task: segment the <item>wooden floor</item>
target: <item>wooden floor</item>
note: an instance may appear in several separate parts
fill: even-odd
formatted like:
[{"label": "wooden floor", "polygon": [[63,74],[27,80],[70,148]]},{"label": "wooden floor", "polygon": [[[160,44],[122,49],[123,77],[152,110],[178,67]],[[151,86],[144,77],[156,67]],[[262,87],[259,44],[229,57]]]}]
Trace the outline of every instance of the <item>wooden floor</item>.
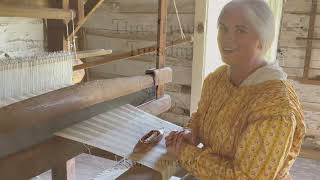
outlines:
[{"label": "wooden floor", "polygon": [[320,161],[311,160],[302,158],[299,158],[294,165],[291,170],[291,174],[293,175],[293,179],[296,180],[319,180],[320,178]]},{"label": "wooden floor", "polygon": [[[85,154],[82,154],[76,158],[76,172],[77,180],[89,180],[99,173],[115,164],[115,162],[106,159]],[[296,162],[291,170],[291,174],[292,174],[294,180],[319,180],[320,178],[320,161],[316,161],[307,159],[299,158]],[[31,180],[51,180],[51,172],[49,171],[45,173],[44,173],[39,176],[39,178],[34,178]]]}]

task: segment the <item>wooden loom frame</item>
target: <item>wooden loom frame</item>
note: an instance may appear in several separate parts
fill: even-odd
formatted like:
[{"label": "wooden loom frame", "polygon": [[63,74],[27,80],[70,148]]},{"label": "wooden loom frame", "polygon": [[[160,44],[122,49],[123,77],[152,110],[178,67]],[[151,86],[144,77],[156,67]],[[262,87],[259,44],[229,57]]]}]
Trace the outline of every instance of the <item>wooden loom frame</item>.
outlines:
[{"label": "wooden loom frame", "polygon": [[[0,172],[4,179],[9,179],[22,180],[34,177],[48,170],[52,169],[52,180],[75,180],[75,164],[74,157],[82,153],[88,153],[88,150],[80,143],[58,137],[54,137],[46,141],[19,152],[12,154],[0,159]],[[70,17],[57,18],[45,15],[45,13],[34,13],[46,10],[44,9],[29,11],[25,14],[16,14],[10,16],[36,17],[48,19],[48,50],[53,51],[66,50],[66,37],[72,37],[92,14],[102,3],[105,0],[88,0],[86,4],[82,4],[80,0],[64,0],[60,1],[54,0],[50,0],[50,6],[55,13],[63,12],[70,12],[70,8],[75,9],[77,16],[75,20],[76,24],[75,33],[65,34],[65,23],[69,25]],[[110,56],[105,56],[105,59],[101,58],[98,62],[94,62],[94,65],[103,64],[115,60],[127,58],[153,52],[157,52],[157,59],[156,68],[161,70],[165,65],[165,51],[168,46],[172,46],[187,42],[192,42],[191,38],[180,40],[171,44],[166,45],[166,36],[167,10],[168,0],[158,0],[159,2],[157,46],[149,48],[139,49],[134,52],[126,53]],[[164,84],[158,84],[157,88],[156,99],[140,106],[139,108],[152,114],[157,115],[168,110],[171,104],[170,96],[164,95]],[[89,147],[92,154],[111,159],[115,157],[112,153],[103,151],[93,147]],[[75,68],[84,69],[92,67],[90,64],[85,64],[81,67],[76,65]],[[88,57],[92,54],[96,54],[96,52],[83,52],[83,57]]]}]

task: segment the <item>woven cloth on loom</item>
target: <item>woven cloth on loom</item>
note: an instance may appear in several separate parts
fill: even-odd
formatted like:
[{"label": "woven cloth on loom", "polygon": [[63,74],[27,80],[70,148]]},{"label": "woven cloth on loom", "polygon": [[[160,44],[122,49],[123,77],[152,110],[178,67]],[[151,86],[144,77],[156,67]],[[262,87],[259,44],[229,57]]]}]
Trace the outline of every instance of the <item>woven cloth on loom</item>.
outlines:
[{"label": "woven cloth on loom", "polygon": [[174,173],[176,165],[175,161],[167,154],[164,139],[148,153],[142,154],[131,154],[135,145],[143,135],[153,129],[164,129],[166,134],[171,131],[180,129],[182,128],[144,112],[130,105],[125,105],[113,110],[103,113],[92,118],[56,133],[56,135],[93,146],[132,160],[156,170],[162,174],[163,179],[167,179]]},{"label": "woven cloth on loom", "polygon": [[[137,162],[160,172],[163,179],[169,179],[169,177],[175,173],[176,165],[174,161],[170,156],[166,154],[166,150],[164,142],[164,139],[153,149],[148,153],[143,155],[139,154],[130,155],[133,148],[139,139],[147,132],[152,129],[164,129],[166,134],[171,131],[182,129],[180,127],[168,122],[162,120],[156,117],[142,111],[130,105],[126,105],[121,107],[96,116],[88,120],[65,129],[55,134],[57,135],[102,149]],[[0,100],[0,107],[4,107],[13,103],[55,90],[56,89],[50,89],[32,93],[26,93],[22,95],[14,97],[10,97]],[[111,175],[120,173],[115,172],[109,174]],[[59,87],[60,88],[65,87],[66,85]]]}]

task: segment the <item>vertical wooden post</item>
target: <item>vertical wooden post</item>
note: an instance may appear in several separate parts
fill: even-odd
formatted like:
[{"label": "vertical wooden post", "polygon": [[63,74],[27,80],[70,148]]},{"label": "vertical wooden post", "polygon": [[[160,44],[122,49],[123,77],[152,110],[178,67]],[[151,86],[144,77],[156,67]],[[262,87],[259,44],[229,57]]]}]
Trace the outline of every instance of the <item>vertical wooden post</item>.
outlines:
[{"label": "vertical wooden post", "polygon": [[74,9],[77,13],[77,15],[75,19],[75,25],[80,21],[82,21],[83,20],[85,15],[84,11],[84,7],[83,0],[69,0],[70,2],[70,8]]},{"label": "vertical wooden post", "polygon": [[[207,36],[207,28],[209,20],[208,16],[209,0],[204,0],[200,1],[195,1],[194,29],[193,50],[192,72],[191,89],[190,115],[197,111],[198,105],[199,100],[200,100],[203,82],[205,78],[206,66],[205,67],[206,61],[206,56],[207,40],[206,42]],[[220,6],[222,2],[218,2],[215,0],[211,3],[214,3]]]},{"label": "vertical wooden post", "polygon": [[309,79],[309,70],[311,61],[312,47],[313,42],[312,38],[314,37],[314,31],[316,19],[317,7],[317,0],[312,0],[312,4],[311,9],[309,22],[308,37],[306,49],[305,60],[303,76],[304,81],[305,80]]},{"label": "vertical wooden post", "polygon": [[[75,27],[73,28],[76,28],[78,26],[79,22],[83,21],[83,20],[85,17],[85,8],[83,2],[83,0],[70,0],[70,8],[74,9],[76,12],[76,18],[74,19],[74,23]],[[69,34],[68,34],[69,38],[73,38],[72,31],[73,33],[73,30],[72,23],[69,23],[69,30],[70,28]],[[75,34],[73,35],[76,35],[76,32],[74,32]],[[71,35],[70,37],[69,35],[70,33]]]},{"label": "vertical wooden post", "polygon": [[[48,50],[51,51],[59,51],[64,50],[64,51],[68,50],[67,36],[68,34],[66,31],[66,26],[67,26],[69,22],[64,22],[60,20],[48,20],[48,30],[47,28]],[[71,159],[71,160],[57,164],[56,166],[52,168],[52,179],[55,180],[76,180],[75,175],[75,159]],[[61,8],[68,10],[69,8],[69,0],[51,0],[49,1],[50,7]],[[69,27],[69,31],[71,30]]]},{"label": "vertical wooden post", "polygon": [[[167,18],[168,4],[168,0],[159,0],[158,3],[159,8],[158,9],[158,26],[157,45],[157,55],[156,68],[162,68],[165,66],[166,50],[166,42],[167,22]],[[157,91],[156,94],[157,98],[160,98],[164,93],[164,85],[161,85],[157,87]]]},{"label": "vertical wooden post", "polygon": [[64,10],[65,9],[68,10],[69,8],[69,0],[63,0],[62,2],[62,6]]},{"label": "vertical wooden post", "polygon": [[[66,27],[65,22],[64,22],[60,20],[49,20],[48,18],[47,22],[48,22],[47,30],[48,50],[49,52],[58,51],[67,50],[66,30]],[[64,1],[58,0],[49,0],[49,6],[53,8],[60,8],[69,9],[69,0],[62,0]]]},{"label": "vertical wooden post", "polygon": [[[83,21],[85,17],[85,7],[83,1],[84,0],[70,0],[70,8],[74,8],[77,13],[77,17],[76,17],[74,22],[75,28],[80,24],[78,23]],[[73,32],[75,33],[74,35],[78,34],[77,43],[78,47],[77,48],[78,51],[85,50],[86,50],[86,42],[85,31],[83,28],[79,28],[81,29],[77,32]],[[84,81],[89,81],[89,70],[87,69],[85,70],[75,71],[74,74],[74,76],[82,77],[83,75],[84,73],[85,75]],[[69,33],[72,33],[72,31],[73,31],[72,25],[70,23],[69,27],[71,27],[68,29],[72,29]],[[74,37],[73,34],[70,35],[69,38],[73,38]],[[81,63],[80,61],[79,63]],[[77,63],[78,65],[78,62]]]},{"label": "vertical wooden post", "polygon": [[55,165],[57,166],[52,169],[52,180],[76,180],[75,167],[75,160],[74,158],[66,162],[62,162],[61,164]]},{"label": "vertical wooden post", "polygon": [[[86,50],[87,48],[87,43],[86,30],[85,28],[81,28],[78,33],[79,33],[78,43],[79,47],[80,52],[82,50]],[[84,71],[84,75],[85,74],[83,81],[84,79],[85,82],[90,80],[90,78],[89,69],[83,69],[85,70],[81,70],[79,71]],[[86,61],[86,59],[81,59],[81,60],[84,64]]]},{"label": "vertical wooden post", "polygon": [[[63,49],[64,51],[68,50],[68,45],[67,38],[68,34],[65,30],[63,33],[63,43],[62,41],[63,45]],[[69,4],[70,4],[69,0],[62,0],[62,8],[66,10],[69,10]],[[66,25],[67,26],[69,22],[64,22],[64,28],[62,29],[66,29]],[[73,16],[75,16],[74,14]]]}]

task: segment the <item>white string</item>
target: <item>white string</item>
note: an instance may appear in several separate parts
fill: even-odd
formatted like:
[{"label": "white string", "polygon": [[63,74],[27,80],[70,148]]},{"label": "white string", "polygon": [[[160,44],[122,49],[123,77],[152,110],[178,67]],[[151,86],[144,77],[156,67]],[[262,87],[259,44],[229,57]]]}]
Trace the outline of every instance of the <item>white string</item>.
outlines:
[{"label": "white string", "polygon": [[181,35],[181,38],[184,39],[186,38],[185,34],[184,34],[180,19],[178,10],[176,4],[176,0],[173,0],[174,5],[176,13],[179,26]]},{"label": "white string", "polygon": [[72,35],[73,39],[71,40],[73,40],[73,44],[76,61],[78,59],[77,56],[76,42],[75,37],[75,26],[73,12],[71,9],[72,19],[72,26],[73,30]]},{"label": "white string", "polygon": [[69,36],[69,32],[68,23],[66,23],[67,35],[66,33],[67,37],[67,44],[68,50],[70,53],[70,45],[71,47]]},{"label": "white string", "polygon": [[125,157],[120,160],[113,166],[107,169],[106,169],[97,175],[93,178],[90,180],[113,180],[115,179],[125,172],[131,168],[135,165],[136,165],[136,162],[132,161]]},{"label": "white string", "polygon": [[15,97],[23,94],[28,93],[36,92],[61,86],[66,85],[72,85],[72,68],[74,57],[72,54],[63,52],[54,52],[52,53],[44,52],[28,57],[23,57],[9,58],[0,60],[0,83],[2,86],[0,89],[0,99],[11,97]]},{"label": "white string", "polygon": [[87,151],[88,151],[89,155],[92,155],[91,152],[90,148],[85,145],[87,144],[82,143],[82,144]]}]

